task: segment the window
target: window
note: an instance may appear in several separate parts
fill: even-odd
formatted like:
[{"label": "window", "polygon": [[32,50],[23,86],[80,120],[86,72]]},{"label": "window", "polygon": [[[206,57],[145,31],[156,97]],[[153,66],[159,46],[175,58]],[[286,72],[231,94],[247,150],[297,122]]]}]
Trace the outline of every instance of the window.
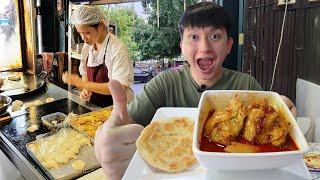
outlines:
[{"label": "window", "polygon": [[18,0],[1,0],[0,7],[0,71],[10,70],[15,69],[22,68],[22,56],[21,47],[20,32],[19,17],[18,4]]}]

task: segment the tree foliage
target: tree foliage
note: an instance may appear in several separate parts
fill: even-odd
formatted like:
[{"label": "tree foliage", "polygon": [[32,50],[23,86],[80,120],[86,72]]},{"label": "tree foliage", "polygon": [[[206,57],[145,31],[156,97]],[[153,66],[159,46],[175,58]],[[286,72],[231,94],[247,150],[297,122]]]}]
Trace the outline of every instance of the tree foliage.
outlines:
[{"label": "tree foliage", "polygon": [[[179,45],[180,41],[180,37],[178,27],[178,22],[180,17],[183,12],[184,4],[184,0],[159,0],[160,14],[160,22],[158,28],[157,19],[157,0],[146,0],[142,2],[143,9],[148,17],[146,21],[137,15],[134,11],[134,9],[122,8],[111,9],[108,13],[112,22],[117,23],[118,36],[127,46],[133,60],[144,60],[154,58],[173,58],[180,55],[180,49]],[[195,3],[197,0],[187,0],[188,5]]]},{"label": "tree foliage", "polygon": [[137,43],[134,40],[134,38],[135,18],[137,18],[137,15],[133,9],[125,8],[118,8],[114,9],[110,9],[109,12],[106,8],[105,10],[110,18],[110,21],[115,23],[117,26],[117,35],[126,45],[131,56],[131,58],[134,58],[136,53],[137,53],[138,49]]},{"label": "tree foliage", "polygon": [[[182,0],[174,0],[164,1],[159,0],[159,7],[160,11],[159,20],[159,28],[157,21],[157,0],[145,0],[147,1],[142,1],[142,3],[144,10],[148,16],[147,25],[142,24],[137,24],[135,31],[135,39],[138,45],[138,49],[141,51],[139,60],[148,59],[156,57],[163,58],[170,58],[176,57],[180,55],[180,49],[179,45],[180,41],[180,37],[178,27],[178,22],[180,17],[183,12],[184,4]],[[196,0],[187,0],[187,4],[193,4]]]}]

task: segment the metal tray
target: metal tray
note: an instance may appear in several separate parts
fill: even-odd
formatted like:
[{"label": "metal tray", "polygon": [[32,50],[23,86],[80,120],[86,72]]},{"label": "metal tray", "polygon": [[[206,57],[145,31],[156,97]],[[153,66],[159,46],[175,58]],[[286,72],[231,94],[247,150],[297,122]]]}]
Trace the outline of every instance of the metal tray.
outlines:
[{"label": "metal tray", "polygon": [[[42,139],[39,139],[26,144],[26,148],[27,152],[34,160],[45,172],[49,177],[51,179],[60,180],[71,179],[79,177],[100,167],[100,165],[95,156],[94,150],[94,146],[89,146],[87,145],[80,148],[79,154],[76,155],[78,159],[73,159],[68,162],[67,164],[63,164],[56,168],[49,169],[42,165],[33,152],[30,150],[29,145],[35,143],[36,143]],[[77,171],[73,169],[71,165],[75,160],[81,160],[86,163],[85,164],[85,168],[81,171]],[[49,138],[50,136],[56,134],[54,133],[49,133],[48,136],[42,138]]]},{"label": "metal tray", "polygon": [[[69,125],[73,128],[85,134],[92,139],[94,139],[94,136],[90,136],[90,134],[89,134],[85,131],[80,128],[76,125],[75,124],[76,121],[80,118],[81,118],[92,115],[93,114],[95,114],[108,110],[112,110],[112,106],[108,106],[108,107],[103,108],[96,111],[90,112],[83,114],[80,115],[70,119],[68,122]],[[111,111],[110,112],[111,115]]]}]

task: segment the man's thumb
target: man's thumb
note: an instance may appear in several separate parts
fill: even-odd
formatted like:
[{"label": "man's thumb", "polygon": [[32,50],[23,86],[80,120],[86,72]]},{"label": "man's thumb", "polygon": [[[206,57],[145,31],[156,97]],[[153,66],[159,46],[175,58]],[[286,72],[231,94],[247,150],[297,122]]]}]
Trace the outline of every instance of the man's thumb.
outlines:
[{"label": "man's thumb", "polygon": [[110,80],[108,84],[109,85],[109,89],[112,96],[113,102],[113,108],[111,116],[113,116],[113,118],[119,118],[122,122],[122,124],[128,124],[129,122],[129,116],[127,110],[127,99],[125,91],[121,84],[118,81],[114,80]]}]

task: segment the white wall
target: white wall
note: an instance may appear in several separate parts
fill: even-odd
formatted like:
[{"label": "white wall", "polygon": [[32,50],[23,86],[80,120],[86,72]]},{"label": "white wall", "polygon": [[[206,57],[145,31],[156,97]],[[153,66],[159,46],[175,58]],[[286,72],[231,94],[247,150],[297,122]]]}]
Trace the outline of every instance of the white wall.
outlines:
[{"label": "white wall", "polygon": [[315,129],[311,132],[313,132],[313,136],[311,140],[315,141],[316,142],[320,142],[320,86],[316,84],[301,79],[297,79],[296,90],[296,105],[298,112],[298,117],[306,117],[310,118],[311,122],[311,129],[312,127]]}]

